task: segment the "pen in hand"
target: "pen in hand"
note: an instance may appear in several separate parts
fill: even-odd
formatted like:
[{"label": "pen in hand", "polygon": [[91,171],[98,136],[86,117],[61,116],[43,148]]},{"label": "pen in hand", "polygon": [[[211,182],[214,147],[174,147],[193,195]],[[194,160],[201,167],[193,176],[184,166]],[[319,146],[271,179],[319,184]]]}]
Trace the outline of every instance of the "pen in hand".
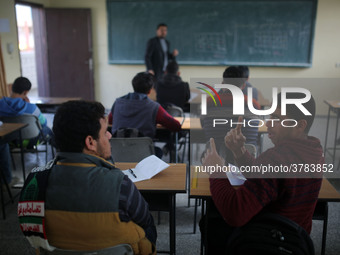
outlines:
[{"label": "pen in hand", "polygon": [[137,177],[131,168],[130,167],[129,171],[136,179]]}]

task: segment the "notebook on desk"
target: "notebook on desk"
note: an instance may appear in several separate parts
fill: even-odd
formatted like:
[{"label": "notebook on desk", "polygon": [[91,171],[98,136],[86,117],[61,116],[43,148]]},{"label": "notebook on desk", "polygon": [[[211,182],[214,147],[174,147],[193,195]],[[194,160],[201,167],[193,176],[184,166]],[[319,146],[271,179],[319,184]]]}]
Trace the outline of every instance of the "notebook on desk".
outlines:
[{"label": "notebook on desk", "polygon": [[121,171],[130,178],[132,182],[136,182],[150,179],[168,167],[170,165],[160,159],[154,155],[152,155],[147,157],[138,163],[135,168],[131,168],[126,170]]},{"label": "notebook on desk", "polygon": [[238,186],[243,185],[246,179],[238,167],[229,163],[230,171],[226,172],[226,174],[231,185],[234,186]]}]

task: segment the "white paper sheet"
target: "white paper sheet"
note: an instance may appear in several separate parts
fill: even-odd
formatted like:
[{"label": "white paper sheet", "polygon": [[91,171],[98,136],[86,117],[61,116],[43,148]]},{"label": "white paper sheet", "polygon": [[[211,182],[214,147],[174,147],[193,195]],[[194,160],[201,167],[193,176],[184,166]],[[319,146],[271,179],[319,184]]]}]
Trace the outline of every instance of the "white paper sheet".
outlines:
[{"label": "white paper sheet", "polygon": [[242,173],[239,169],[239,168],[231,164],[229,164],[229,167],[234,170],[226,173],[229,181],[232,186],[238,186],[243,185],[246,179]]},{"label": "white paper sheet", "polygon": [[170,165],[166,163],[154,155],[151,155],[138,163],[135,168],[131,168],[132,172],[133,170],[133,175],[129,169],[125,170],[122,172],[126,175],[134,182],[150,179],[154,176],[168,167]]}]

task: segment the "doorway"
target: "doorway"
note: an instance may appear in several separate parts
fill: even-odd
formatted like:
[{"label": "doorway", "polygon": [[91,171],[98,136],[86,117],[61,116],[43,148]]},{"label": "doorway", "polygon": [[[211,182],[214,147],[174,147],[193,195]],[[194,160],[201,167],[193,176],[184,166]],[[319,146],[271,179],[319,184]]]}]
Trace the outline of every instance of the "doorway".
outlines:
[{"label": "doorway", "polygon": [[30,97],[37,97],[50,96],[49,89],[48,66],[45,21],[44,9],[42,5],[34,4],[30,3],[16,2],[15,6],[16,14],[18,37],[18,45],[20,53],[21,75],[28,78],[32,82],[32,87],[30,93]]},{"label": "doorway", "polygon": [[30,92],[30,96],[38,96],[38,81],[37,76],[36,55],[34,35],[34,31],[32,13],[32,8],[28,5],[16,4],[15,6],[18,36],[20,57],[21,75],[27,78],[31,81],[32,87]]},{"label": "doorway", "polygon": [[46,35],[48,48],[48,52],[50,95],[58,97],[79,97],[86,100],[94,100],[94,87],[92,50],[91,9],[59,8],[45,8],[46,26]]},{"label": "doorway", "polygon": [[94,85],[92,49],[91,13],[90,9],[60,8],[45,8],[41,5],[16,1],[16,10],[21,66],[21,74],[31,80],[32,86],[30,96],[49,97],[76,97],[88,100],[94,100]]}]

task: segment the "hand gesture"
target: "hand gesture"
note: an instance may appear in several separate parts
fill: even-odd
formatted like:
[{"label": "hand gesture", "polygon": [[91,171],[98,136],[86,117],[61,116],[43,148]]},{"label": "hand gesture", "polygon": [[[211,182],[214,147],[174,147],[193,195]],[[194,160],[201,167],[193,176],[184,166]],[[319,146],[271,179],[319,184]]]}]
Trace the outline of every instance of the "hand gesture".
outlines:
[{"label": "hand gesture", "polygon": [[175,58],[179,53],[177,49],[174,49],[172,54]]},{"label": "hand gesture", "polygon": [[[245,147],[244,146],[246,139],[241,130],[242,125],[241,124],[237,124],[236,128],[230,130],[225,137],[225,143],[226,147],[230,149],[233,153],[235,158],[238,158],[242,156],[245,151]],[[238,122],[243,122],[243,117],[240,116],[238,119]]]},{"label": "hand gesture", "polygon": [[221,157],[218,154],[216,148],[215,143],[213,138],[210,138],[210,148],[207,149],[205,154],[202,160],[202,164],[205,166],[215,166],[217,165],[222,166],[225,164],[225,160]]},{"label": "hand gesture", "polygon": [[148,74],[149,73],[154,76],[155,75],[154,70],[150,70],[152,69],[148,70]]}]

